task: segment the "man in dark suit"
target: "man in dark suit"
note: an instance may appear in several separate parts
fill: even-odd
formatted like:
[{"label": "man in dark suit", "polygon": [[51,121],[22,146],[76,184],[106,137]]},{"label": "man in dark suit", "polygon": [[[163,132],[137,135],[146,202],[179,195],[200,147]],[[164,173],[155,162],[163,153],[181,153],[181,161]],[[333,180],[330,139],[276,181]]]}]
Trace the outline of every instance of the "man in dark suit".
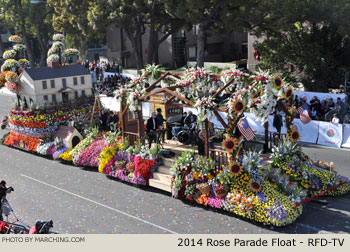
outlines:
[{"label": "man in dark suit", "polygon": [[160,124],[158,120],[157,119],[157,115],[154,111],[152,114],[152,117],[147,120],[147,125],[146,123],[147,130],[147,134],[149,138],[149,148],[151,148],[151,145],[153,141],[157,143],[158,143],[158,133],[155,131],[160,128]]},{"label": "man in dark suit", "polygon": [[157,108],[157,114],[156,119],[161,127],[162,131],[160,133],[159,139],[160,138],[162,139],[162,143],[164,143],[165,133],[163,129],[164,124],[162,123],[165,121],[167,121],[163,118],[162,113],[162,112],[161,108]]}]

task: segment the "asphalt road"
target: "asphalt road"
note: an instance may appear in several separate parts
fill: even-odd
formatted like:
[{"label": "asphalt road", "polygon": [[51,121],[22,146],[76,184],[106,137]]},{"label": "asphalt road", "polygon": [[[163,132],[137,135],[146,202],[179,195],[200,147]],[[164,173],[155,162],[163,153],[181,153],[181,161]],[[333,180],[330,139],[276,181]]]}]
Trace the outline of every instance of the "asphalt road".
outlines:
[{"label": "asphalt road", "polygon": [[[273,228],[255,224],[225,213],[206,209],[195,205],[191,205],[173,198],[168,194],[155,189],[134,186],[110,179],[94,170],[86,170],[73,166],[64,164],[1,145],[0,150],[0,179],[5,179],[9,186],[15,187],[15,192],[9,195],[8,199],[17,215],[25,224],[32,225],[38,220],[54,220],[54,226],[53,231],[60,233],[113,233],[122,234],[187,233],[204,234],[221,233],[230,234],[243,233],[253,234],[266,233],[322,233],[326,232],[343,233],[350,233],[350,195],[329,199],[329,205],[323,205],[313,202],[307,204],[302,215],[295,224],[281,228]],[[349,160],[350,151],[311,145],[306,145],[303,150],[313,158],[320,159],[327,161],[333,160],[338,171],[343,175],[350,177]],[[9,96],[0,95],[0,116],[8,113]],[[7,131],[0,131],[1,136]]]}]

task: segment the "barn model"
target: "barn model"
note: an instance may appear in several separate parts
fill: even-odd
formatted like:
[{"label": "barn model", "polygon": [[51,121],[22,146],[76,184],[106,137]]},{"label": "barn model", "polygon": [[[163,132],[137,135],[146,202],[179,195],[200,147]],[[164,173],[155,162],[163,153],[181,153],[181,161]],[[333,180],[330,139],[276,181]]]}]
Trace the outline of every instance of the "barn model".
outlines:
[{"label": "barn model", "polygon": [[36,104],[51,103],[55,104],[61,102],[65,103],[78,97],[92,95],[92,79],[88,70],[79,64],[63,66],[59,66],[58,62],[50,62],[48,67],[42,67],[30,69],[26,69],[20,74],[21,87],[21,91],[18,93],[22,101],[33,102]]}]

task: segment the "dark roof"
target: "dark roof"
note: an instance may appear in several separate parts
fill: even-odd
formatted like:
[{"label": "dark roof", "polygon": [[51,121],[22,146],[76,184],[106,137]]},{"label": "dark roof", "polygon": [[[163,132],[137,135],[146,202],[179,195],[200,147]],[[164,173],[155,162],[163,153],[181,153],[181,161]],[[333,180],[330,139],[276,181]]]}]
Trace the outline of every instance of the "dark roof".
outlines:
[{"label": "dark roof", "polygon": [[33,80],[41,80],[59,78],[69,77],[73,76],[86,75],[90,74],[90,73],[86,68],[79,64],[73,64],[75,65],[62,66],[56,69],[52,69],[49,67],[43,67],[28,69],[25,70]]}]

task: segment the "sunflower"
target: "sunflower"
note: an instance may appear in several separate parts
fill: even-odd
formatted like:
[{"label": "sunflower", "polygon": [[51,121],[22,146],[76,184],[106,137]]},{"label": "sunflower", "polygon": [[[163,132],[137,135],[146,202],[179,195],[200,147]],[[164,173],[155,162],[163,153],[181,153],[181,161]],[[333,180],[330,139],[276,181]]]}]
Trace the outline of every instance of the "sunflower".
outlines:
[{"label": "sunflower", "polygon": [[226,138],[223,143],[223,147],[227,150],[225,151],[233,151],[236,147],[238,142],[237,139],[235,139],[228,137],[230,138]]},{"label": "sunflower", "polygon": [[248,183],[248,184],[250,188],[253,192],[260,192],[262,188],[261,187],[260,183],[256,181],[252,180]]},{"label": "sunflower", "polygon": [[243,101],[244,100],[238,99],[234,102],[233,107],[234,112],[238,114],[238,113],[242,113],[243,112],[245,108],[245,105]]},{"label": "sunflower", "polygon": [[229,169],[232,175],[237,176],[241,173],[242,170],[242,166],[238,163],[232,163],[229,165]]},{"label": "sunflower", "polygon": [[295,142],[299,140],[300,138],[300,134],[298,130],[297,129],[293,129],[289,137],[289,138],[291,142]]},{"label": "sunflower", "polygon": [[290,86],[285,93],[285,97],[287,100],[291,97],[293,93],[293,90]]},{"label": "sunflower", "polygon": [[280,89],[282,86],[283,82],[280,76],[275,76],[273,79],[273,81],[275,88]]}]

